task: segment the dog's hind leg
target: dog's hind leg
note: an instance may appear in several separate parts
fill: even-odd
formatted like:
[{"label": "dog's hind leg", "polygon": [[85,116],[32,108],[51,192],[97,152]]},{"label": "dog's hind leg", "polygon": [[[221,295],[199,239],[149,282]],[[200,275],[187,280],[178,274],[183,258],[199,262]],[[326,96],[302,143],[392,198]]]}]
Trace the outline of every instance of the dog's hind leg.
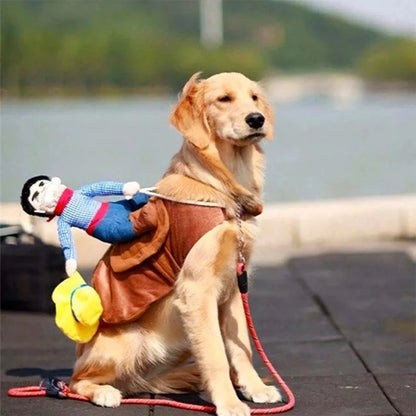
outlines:
[{"label": "dog's hind leg", "polygon": [[88,362],[82,355],[77,362],[71,379],[70,388],[73,392],[88,397],[91,401],[97,405],[105,407],[118,407],[120,404],[122,396],[119,390],[107,383],[113,383],[115,379],[115,370],[114,363],[106,362],[105,359],[99,362]]},{"label": "dog's hind leg", "polygon": [[120,391],[115,387],[118,379],[123,372],[128,372],[132,373],[135,363],[134,357],[140,347],[140,333],[132,327],[126,326],[124,332],[111,329],[100,331],[94,339],[88,343],[77,346],[77,359],[71,379],[70,388],[74,392],[87,397],[95,404],[106,407],[116,407],[120,405],[122,395]]}]

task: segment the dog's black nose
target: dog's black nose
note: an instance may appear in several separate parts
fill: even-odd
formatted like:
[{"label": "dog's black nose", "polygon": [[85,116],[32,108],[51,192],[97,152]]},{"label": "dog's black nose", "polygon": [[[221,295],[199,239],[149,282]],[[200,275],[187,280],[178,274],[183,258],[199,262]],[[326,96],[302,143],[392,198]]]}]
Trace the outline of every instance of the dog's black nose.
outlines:
[{"label": "dog's black nose", "polygon": [[251,113],[246,116],[245,120],[246,122],[251,128],[258,129],[262,127],[264,123],[265,119],[265,118],[261,113],[255,112],[257,113]]}]

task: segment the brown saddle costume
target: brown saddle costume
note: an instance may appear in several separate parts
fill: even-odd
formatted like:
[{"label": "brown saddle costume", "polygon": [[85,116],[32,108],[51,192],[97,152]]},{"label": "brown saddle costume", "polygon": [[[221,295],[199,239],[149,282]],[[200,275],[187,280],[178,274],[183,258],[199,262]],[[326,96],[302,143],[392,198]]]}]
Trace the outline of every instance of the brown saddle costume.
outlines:
[{"label": "brown saddle costume", "polygon": [[100,296],[103,307],[103,313],[101,319],[104,323],[110,324],[130,322],[138,318],[148,309],[151,304],[165,296],[172,290],[179,272],[188,253],[196,242],[206,233],[217,225],[223,222],[225,218],[223,210],[217,207],[210,207],[172,202],[153,197],[144,207],[131,213],[130,217],[138,237],[133,241],[115,244],[110,247],[98,264],[93,275],[92,284]]}]

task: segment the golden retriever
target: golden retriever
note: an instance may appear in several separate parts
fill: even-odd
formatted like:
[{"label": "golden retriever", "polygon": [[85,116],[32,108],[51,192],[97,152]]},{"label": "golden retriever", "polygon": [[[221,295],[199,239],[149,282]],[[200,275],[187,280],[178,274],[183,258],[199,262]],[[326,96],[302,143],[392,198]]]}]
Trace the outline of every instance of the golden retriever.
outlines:
[{"label": "golden retriever", "polygon": [[[262,211],[261,199],[263,184],[263,153],[259,145],[262,138],[273,139],[273,115],[260,86],[239,73],[221,73],[203,80],[195,73],[186,84],[178,103],[171,114],[171,123],[183,134],[184,140],[181,150],[174,156],[166,173],[157,185],[158,192],[176,200],[212,201],[225,207],[227,219],[204,235],[191,249],[178,275],[174,290],[155,304],[137,320],[132,323],[102,327],[90,343],[77,345],[77,357],[70,389],[91,399],[95,404],[108,407],[119,406],[122,395],[142,392],[167,393],[188,391],[204,388],[209,394],[219,416],[246,416],[250,414],[249,407],[238,399],[234,386],[238,386],[244,397],[255,402],[267,403],[281,401],[281,395],[274,386],[265,386],[252,365],[252,353],[241,298],[236,281],[236,267],[239,253],[238,244],[240,232],[244,235],[243,256],[249,261],[256,229],[254,217]],[[244,213],[240,231],[236,217],[240,207]],[[186,365],[190,357],[194,359],[195,365]]]}]

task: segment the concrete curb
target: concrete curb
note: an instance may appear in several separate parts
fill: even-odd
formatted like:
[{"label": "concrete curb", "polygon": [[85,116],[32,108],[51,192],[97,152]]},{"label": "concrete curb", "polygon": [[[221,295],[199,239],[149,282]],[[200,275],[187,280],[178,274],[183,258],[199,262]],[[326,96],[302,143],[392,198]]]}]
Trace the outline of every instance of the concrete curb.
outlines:
[{"label": "concrete curb", "polygon": [[[317,249],[372,243],[416,239],[416,194],[329,200],[313,202],[281,203],[266,205],[263,213],[259,218],[259,232],[256,244],[254,262],[259,264],[278,263],[288,253],[299,249],[304,250]],[[39,218],[31,218],[23,212],[17,203],[1,203],[0,208],[0,222],[11,224],[22,224],[26,230],[31,230],[46,243],[58,245],[55,220],[49,223]],[[78,253],[79,268],[93,268],[97,261],[107,248],[108,244],[103,243],[89,236],[81,230],[73,229],[74,238]]]},{"label": "concrete curb", "polygon": [[266,205],[264,212],[259,219],[259,234],[257,239],[254,260],[258,263],[273,263],[273,257],[279,263],[278,256],[286,257],[287,253],[319,251],[336,248],[353,247],[354,244],[369,245],[376,243],[416,239],[416,195],[404,195],[328,200],[312,202],[284,203]]},{"label": "concrete curb", "polygon": [[379,240],[407,238],[416,238],[416,195],[398,195],[400,196],[376,197],[332,200],[313,202],[285,203],[268,205],[259,219],[259,223],[263,238],[267,239],[269,244],[276,246],[301,246],[329,244],[359,240]]}]

